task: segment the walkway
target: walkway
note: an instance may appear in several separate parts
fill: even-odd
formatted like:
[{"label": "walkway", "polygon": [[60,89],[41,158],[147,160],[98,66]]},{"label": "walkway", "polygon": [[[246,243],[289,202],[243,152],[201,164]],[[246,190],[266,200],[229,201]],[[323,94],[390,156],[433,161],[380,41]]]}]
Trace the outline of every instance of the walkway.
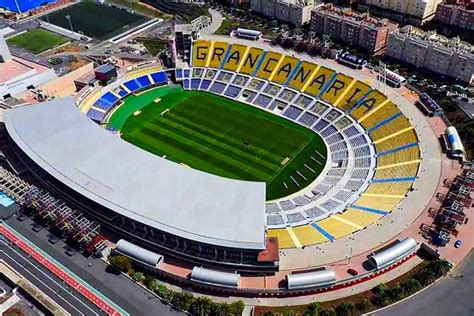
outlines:
[{"label": "walkway", "polygon": [[223,21],[223,15],[218,11],[214,9],[210,8],[209,7],[208,11],[211,15],[211,20],[212,18],[211,24],[209,27],[209,32],[210,34],[214,34],[219,28],[221,25]]}]

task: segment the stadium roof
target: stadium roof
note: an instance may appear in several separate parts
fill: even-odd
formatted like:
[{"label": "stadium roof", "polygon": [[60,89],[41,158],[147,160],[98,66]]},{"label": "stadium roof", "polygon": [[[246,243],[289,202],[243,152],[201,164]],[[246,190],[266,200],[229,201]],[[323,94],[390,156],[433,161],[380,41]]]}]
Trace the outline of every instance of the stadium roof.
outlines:
[{"label": "stadium roof", "polygon": [[27,106],[6,111],[4,119],[9,134],[18,146],[34,161],[55,178],[84,196],[120,214],[166,232],[188,239],[219,246],[252,249],[265,249],[265,183],[234,180],[213,175],[180,165],[154,155],[120,139],[91,121],[78,110],[72,98],[65,98],[38,105]]}]

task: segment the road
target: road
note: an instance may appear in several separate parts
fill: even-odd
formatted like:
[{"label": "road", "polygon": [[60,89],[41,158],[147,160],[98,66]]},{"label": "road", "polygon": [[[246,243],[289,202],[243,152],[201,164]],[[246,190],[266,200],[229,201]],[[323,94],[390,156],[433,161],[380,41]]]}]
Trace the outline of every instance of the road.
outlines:
[{"label": "road", "polygon": [[471,250],[468,256],[446,277],[426,290],[403,302],[397,304],[382,311],[372,314],[376,316],[424,315],[439,316],[474,316],[474,250]]},{"label": "road", "polygon": [[81,295],[69,287],[64,282],[38,263],[32,257],[28,256],[17,247],[1,239],[0,242],[0,256],[3,260],[17,271],[72,315],[100,315],[100,309],[95,306]]},{"label": "road", "polygon": [[210,34],[214,34],[219,28],[221,25],[223,20],[223,16],[222,15],[219,11],[209,8],[208,11],[211,15],[211,20],[212,18],[211,24],[209,27],[209,32]]},{"label": "road", "polygon": [[5,222],[52,257],[58,261],[89,284],[131,315],[169,315],[176,316],[184,314],[175,311],[132,281],[122,275],[118,275],[106,271],[106,265],[102,260],[84,257],[81,253],[77,253],[72,256],[68,256],[65,251],[66,244],[61,240],[54,244],[48,243],[48,238],[49,232],[45,229],[35,233],[32,229],[32,221],[29,217],[24,221],[20,221],[14,216]]}]

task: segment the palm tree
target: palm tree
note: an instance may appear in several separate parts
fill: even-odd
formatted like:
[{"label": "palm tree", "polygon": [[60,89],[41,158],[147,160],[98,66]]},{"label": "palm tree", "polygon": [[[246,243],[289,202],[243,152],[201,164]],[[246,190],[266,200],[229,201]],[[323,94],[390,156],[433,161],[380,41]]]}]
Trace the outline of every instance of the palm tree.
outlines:
[{"label": "palm tree", "polygon": [[209,298],[205,297],[197,297],[192,303],[190,309],[191,313],[196,316],[207,316],[211,314],[212,308],[212,302]]},{"label": "palm tree", "polygon": [[211,314],[214,316],[224,316],[231,315],[232,313],[232,309],[230,305],[224,302],[223,303],[219,303],[213,304],[212,310]]},{"label": "palm tree", "polygon": [[317,316],[321,310],[321,306],[320,303],[316,302],[307,305],[306,309],[303,314],[305,316]]}]

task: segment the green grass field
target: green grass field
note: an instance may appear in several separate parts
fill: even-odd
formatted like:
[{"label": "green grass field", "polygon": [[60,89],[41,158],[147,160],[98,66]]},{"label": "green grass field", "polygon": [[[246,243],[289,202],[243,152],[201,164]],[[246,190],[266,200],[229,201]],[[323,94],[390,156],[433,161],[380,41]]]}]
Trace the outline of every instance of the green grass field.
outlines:
[{"label": "green grass field", "polygon": [[17,46],[25,49],[34,54],[39,54],[53,48],[57,47],[66,43],[70,42],[70,39],[61,35],[57,34],[41,28],[38,28],[8,39],[8,42]]},{"label": "green grass field", "polygon": [[[138,96],[129,96],[113,114],[107,126],[121,131],[123,139],[159,156],[164,156],[168,159],[203,171],[230,178],[254,181],[263,181],[267,183],[267,200],[283,197],[303,189],[317,177],[325,165],[327,152],[326,146],[320,136],[305,128],[282,118],[251,106],[209,93],[194,91],[184,91],[178,86],[153,89]],[[286,163],[281,165],[286,158]],[[161,114],[168,109],[167,113]]]},{"label": "green grass field", "polygon": [[110,38],[138,25],[148,20],[147,17],[137,14],[133,14],[127,11],[118,9],[109,6],[87,1],[73,5],[61,10],[52,13],[40,18],[45,21],[63,28],[70,30],[70,25],[66,16],[70,16],[74,32],[82,33],[87,36],[99,39],[103,39]]}]

